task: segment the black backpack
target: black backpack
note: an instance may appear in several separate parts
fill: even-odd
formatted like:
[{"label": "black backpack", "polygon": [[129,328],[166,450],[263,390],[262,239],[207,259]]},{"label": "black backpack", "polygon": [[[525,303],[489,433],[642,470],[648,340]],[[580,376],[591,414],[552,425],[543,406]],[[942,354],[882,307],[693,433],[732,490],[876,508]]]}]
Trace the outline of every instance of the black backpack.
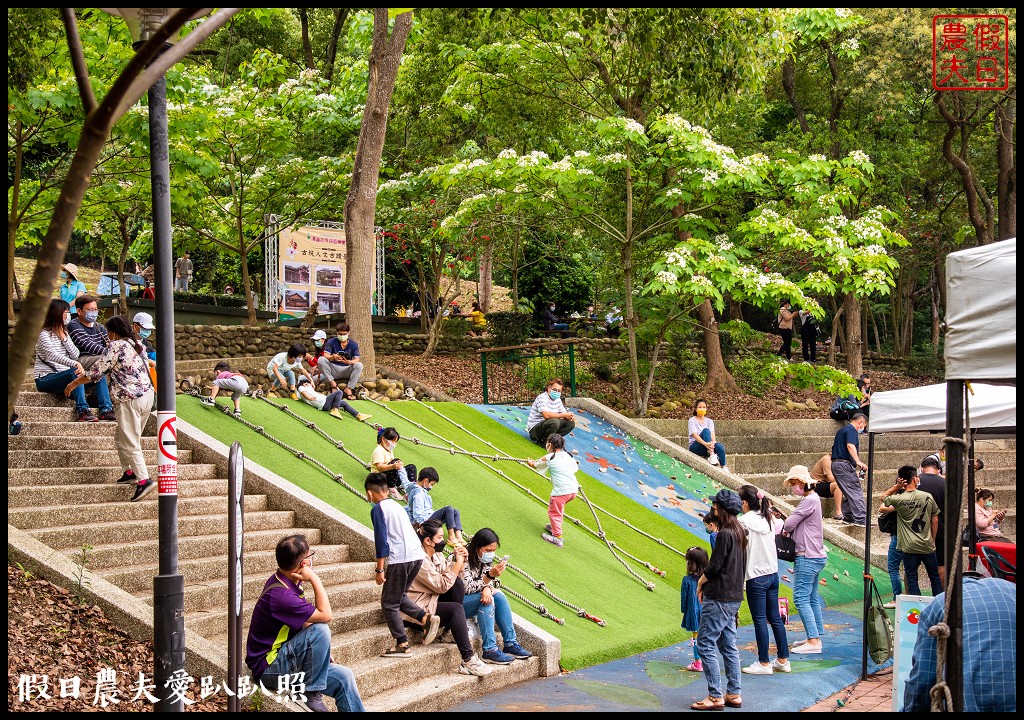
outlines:
[{"label": "black backpack", "polygon": [[829,416],[836,421],[846,421],[850,419],[852,415],[860,410],[860,404],[853,395],[843,396],[836,397],[829,411]]}]

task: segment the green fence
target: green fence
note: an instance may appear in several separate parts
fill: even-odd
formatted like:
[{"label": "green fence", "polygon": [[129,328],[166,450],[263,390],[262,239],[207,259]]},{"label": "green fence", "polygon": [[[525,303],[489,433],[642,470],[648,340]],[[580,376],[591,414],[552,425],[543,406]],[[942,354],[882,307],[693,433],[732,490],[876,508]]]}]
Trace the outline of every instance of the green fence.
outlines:
[{"label": "green fence", "polygon": [[574,340],[560,340],[518,346],[482,349],[478,351],[481,358],[483,404],[506,404],[529,403],[544,389],[549,379],[560,378],[571,396],[576,396],[575,361]]}]

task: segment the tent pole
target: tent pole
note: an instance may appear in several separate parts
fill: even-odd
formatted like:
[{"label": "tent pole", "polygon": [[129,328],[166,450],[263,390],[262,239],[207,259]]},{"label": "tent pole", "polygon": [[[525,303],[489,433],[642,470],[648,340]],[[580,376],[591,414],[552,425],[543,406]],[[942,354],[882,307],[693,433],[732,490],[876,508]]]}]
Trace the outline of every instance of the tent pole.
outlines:
[{"label": "tent pole", "polygon": [[975,444],[976,432],[972,430],[969,445],[968,454],[967,477],[968,482],[966,507],[967,513],[967,530],[969,542],[968,549],[968,569],[973,572],[977,570],[977,549],[976,545],[978,541],[976,521],[976,505]]},{"label": "tent pole", "polygon": [[[947,621],[950,631],[947,648],[945,678],[952,697],[953,707],[946,710],[953,712],[963,712],[963,671],[962,598],[961,567],[955,563],[955,554],[961,539],[956,537],[961,511],[962,488],[965,452],[963,444],[956,442],[946,443],[947,467],[945,505],[943,512],[947,521],[945,525],[945,563],[947,570],[947,599],[949,610]],[[947,408],[946,431],[947,437],[962,438],[964,433],[964,402],[965,380],[947,380]]]},{"label": "tent pole", "polygon": [[[868,635],[868,621],[871,598],[871,592],[870,585],[872,581],[870,572],[871,538],[871,513],[869,509],[865,532],[864,569],[863,573],[864,585],[862,635],[862,667],[861,680],[867,679]],[[867,504],[872,503],[875,441],[875,433],[869,433],[868,467],[867,474]]]}]

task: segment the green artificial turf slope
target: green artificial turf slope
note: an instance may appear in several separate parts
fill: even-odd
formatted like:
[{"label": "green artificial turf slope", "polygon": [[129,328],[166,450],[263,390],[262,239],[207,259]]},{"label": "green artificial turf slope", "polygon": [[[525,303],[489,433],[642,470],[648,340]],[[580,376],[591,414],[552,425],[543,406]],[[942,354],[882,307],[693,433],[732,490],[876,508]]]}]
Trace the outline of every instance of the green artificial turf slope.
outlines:
[{"label": "green artificial turf slope", "polygon": [[[432,493],[435,507],[453,503],[460,511],[468,533],[489,525],[503,538],[500,554],[511,554],[511,560],[558,595],[606,621],[605,628],[574,616],[573,612],[540,593],[523,578],[510,571],[503,577],[510,586],[566,620],[560,627],[513,598],[513,610],[562,640],[562,667],[574,670],[687,639],[679,626],[679,585],[684,564],[681,556],[598,513],[607,536],[633,554],[669,572],[663,579],[627,560],[644,579],[656,583],[652,593],[623,569],[602,542],[566,521],[564,549],[558,549],[539,538],[547,518],[545,505],[531,498],[471,458],[412,444],[412,436],[437,445],[444,444],[414,423],[419,423],[469,450],[494,454],[494,450],[432,413],[426,405],[410,402],[393,404],[407,421],[370,402],[355,402],[355,406],[385,426],[395,426],[403,437],[395,452],[396,456],[421,468],[432,464],[439,472],[442,481]],[[314,467],[221,413],[200,405],[196,398],[179,396],[178,415],[227,444],[239,440],[246,457],[291,481],[369,527],[369,506]],[[367,471],[325,439],[265,401],[243,400],[244,419],[265,427],[268,432],[340,473],[360,490]],[[681,550],[704,541],[586,475],[579,475],[590,500]],[[454,403],[436,403],[437,409],[515,457],[540,456],[538,447],[470,407]],[[348,417],[340,421],[297,401],[279,400],[304,417],[314,421],[363,460],[368,460],[377,440],[373,429]],[[550,482],[518,463],[488,461],[545,499],[549,496]],[[585,504],[578,499],[567,506],[567,512],[594,528],[594,520]]]}]

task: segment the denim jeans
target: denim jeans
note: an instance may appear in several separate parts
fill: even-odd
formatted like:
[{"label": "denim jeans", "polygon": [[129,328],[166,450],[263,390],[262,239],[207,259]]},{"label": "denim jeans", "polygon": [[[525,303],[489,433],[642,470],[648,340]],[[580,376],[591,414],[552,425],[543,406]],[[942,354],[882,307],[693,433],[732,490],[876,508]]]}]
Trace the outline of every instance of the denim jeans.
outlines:
[{"label": "denim jeans", "polygon": [[779,613],[778,604],[779,577],[778,572],[750,579],[746,582],[747,601],[753,621],[759,662],[769,663],[769,637],[768,628],[770,624],[775,640],[778,657],[783,660],[789,657],[789,650],[786,630]]},{"label": "denim jeans", "polygon": [[897,548],[897,534],[892,534],[887,557],[887,568],[893,591],[893,597],[902,594],[903,589],[900,574],[900,564],[904,562],[904,553]]},{"label": "denim jeans", "polygon": [[[280,370],[281,374],[286,380],[288,385],[287,390],[296,385],[296,376],[294,370]],[[281,387],[281,385],[276,373],[272,371],[268,371],[268,375],[271,381],[271,390]]]},{"label": "denim jeans", "polygon": [[825,608],[825,604],[818,591],[820,573],[825,568],[826,558],[807,558],[799,555],[794,562],[794,602],[809,639],[817,639],[823,634],[824,628],[822,612]]},{"label": "denim jeans", "polygon": [[[709,450],[703,445],[694,441],[689,444],[689,451],[703,458],[709,458]],[[726,467],[726,454],[724,446],[721,442],[716,442],[714,446],[714,450],[718,458],[720,466]],[[705,428],[701,433],[700,437],[706,442],[711,442],[711,434],[709,429]]]},{"label": "denim jeans", "polygon": [[[62,395],[67,385],[75,378],[74,369],[70,369],[59,373],[55,373],[36,380],[37,390]],[[100,414],[114,411],[106,376],[104,376],[94,383],[98,408]],[[77,387],[71,394],[76,404],[76,410],[81,411],[89,409],[85,396],[85,385]],[[81,404],[78,403],[81,397]]]},{"label": "denim jeans", "polygon": [[907,593],[913,595],[921,595],[918,577],[919,564],[924,564],[930,583],[933,598],[943,592],[938,570],[938,563],[935,552],[922,554],[904,553],[903,558],[907,581]]},{"label": "denim jeans", "polygon": [[504,646],[517,642],[513,622],[512,613],[507,599],[500,590],[494,590],[492,603],[486,605],[481,602],[481,593],[477,593],[466,595],[463,601],[467,618],[477,617],[484,651],[497,649],[497,645],[495,633],[495,621],[502,636]]},{"label": "denim jeans", "polygon": [[697,647],[703,662],[703,670],[708,686],[708,695],[713,698],[723,698],[718,658],[715,652],[716,648],[720,651],[724,660],[727,680],[726,694],[739,695],[741,691],[740,660],[736,642],[736,630],[735,621],[741,602],[723,602],[705,598],[701,607],[701,616],[697,638]]},{"label": "denim jeans", "polygon": [[278,689],[278,677],[305,671],[305,690],[307,694],[311,692],[322,692],[335,699],[339,712],[365,712],[352,671],[348,668],[330,661],[331,631],[326,623],[315,623],[305,628],[281,646],[275,659],[260,677],[258,681],[272,693]]}]

